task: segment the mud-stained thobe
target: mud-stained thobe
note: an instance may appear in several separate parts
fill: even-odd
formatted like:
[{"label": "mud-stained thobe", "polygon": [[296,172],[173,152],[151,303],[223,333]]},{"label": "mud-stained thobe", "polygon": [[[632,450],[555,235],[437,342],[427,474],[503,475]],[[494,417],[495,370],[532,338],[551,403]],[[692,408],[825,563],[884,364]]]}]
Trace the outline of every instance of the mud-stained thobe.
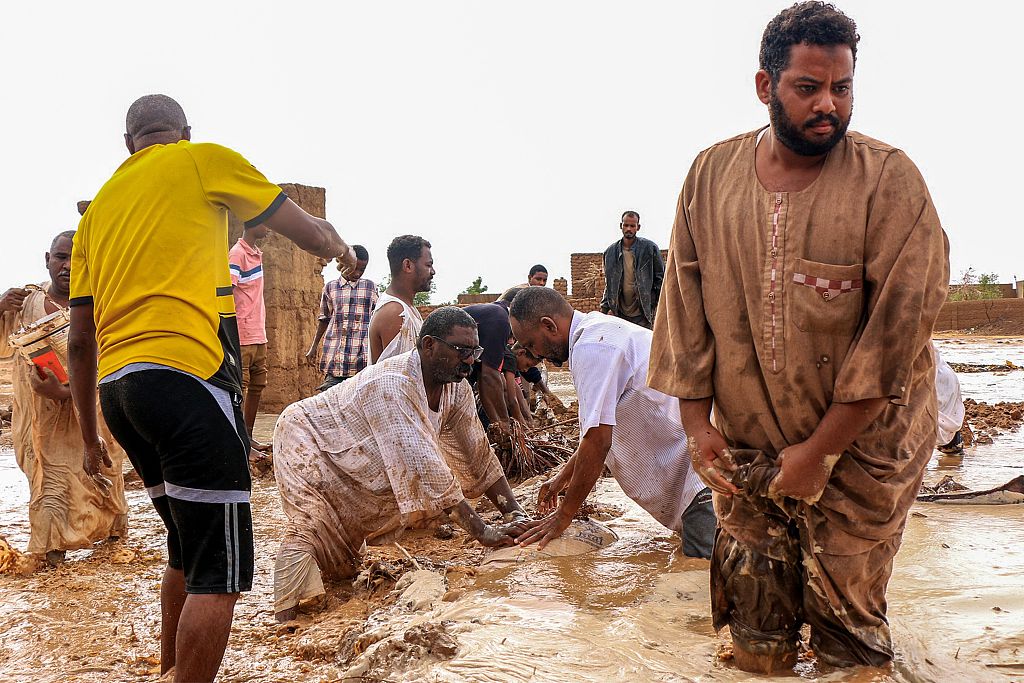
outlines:
[{"label": "mud-stained thobe", "polygon": [[[127,516],[122,469],[124,454],[100,420],[101,435],[107,443],[113,468],[101,467],[101,472],[112,484],[108,489],[99,486],[83,469],[83,442],[72,400],[55,401],[34,393],[29,374],[37,371],[21,355],[15,355],[13,362],[13,401],[12,431],[16,460],[28,479],[30,490],[29,510],[30,536],[28,553],[42,554],[52,551],[83,549],[111,536],[122,536],[126,532]],[[21,310],[0,315],[0,357],[15,353],[7,338],[25,324],[45,317],[45,295],[36,289],[26,297]]]},{"label": "mud-stained thobe", "polygon": [[472,391],[465,380],[444,385],[438,412],[429,408],[423,381],[419,352],[414,350],[371,365],[351,379],[324,392],[289,406],[280,416],[274,435],[275,474],[288,524],[275,567],[275,612],[280,612],[323,592],[321,572],[330,578],[353,576],[359,565],[359,551],[364,541],[380,543],[397,537],[408,525],[437,516],[467,498],[479,497],[504,474],[478,419]]},{"label": "mud-stained thobe", "polygon": [[[821,499],[812,505],[786,499],[782,508],[765,498],[715,496],[721,530],[712,562],[712,596],[716,628],[729,624],[735,638],[757,653],[802,620],[811,624],[813,649],[829,663],[884,663],[893,656],[886,617],[885,590],[907,517],[936,438],[936,403],[930,335],[948,283],[948,244],[921,174],[903,152],[852,131],[829,152],[817,180],[800,192],[769,192],[754,173],[757,131],[718,144],[698,155],[682,188],[654,333],[649,380],[651,387],[686,400],[713,397],[716,424],[731,447],[759,449],[773,460],[780,451],[811,436],[831,404],[885,397],[891,399],[881,414],[838,459]],[[771,515],[756,510],[765,504]]]}]

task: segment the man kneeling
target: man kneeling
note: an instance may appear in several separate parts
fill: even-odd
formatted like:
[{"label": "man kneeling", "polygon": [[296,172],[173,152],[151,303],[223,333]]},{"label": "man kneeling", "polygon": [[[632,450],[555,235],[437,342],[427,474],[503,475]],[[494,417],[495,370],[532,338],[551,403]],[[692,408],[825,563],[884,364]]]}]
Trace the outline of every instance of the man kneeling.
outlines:
[{"label": "man kneeling", "polygon": [[[275,613],[279,622],[294,618],[299,602],[324,593],[321,573],[334,580],[356,575],[360,563],[359,550],[365,541],[380,543],[396,538],[408,525],[446,513],[482,545],[493,547],[511,545],[526,516],[514,496],[478,419],[471,387],[464,381],[481,353],[475,321],[459,308],[444,307],[431,314],[423,323],[416,349],[370,366],[346,382],[288,407],[281,415],[274,434],[275,474],[288,524],[275,565]],[[506,526],[487,526],[466,499],[486,495],[512,523]]]}]

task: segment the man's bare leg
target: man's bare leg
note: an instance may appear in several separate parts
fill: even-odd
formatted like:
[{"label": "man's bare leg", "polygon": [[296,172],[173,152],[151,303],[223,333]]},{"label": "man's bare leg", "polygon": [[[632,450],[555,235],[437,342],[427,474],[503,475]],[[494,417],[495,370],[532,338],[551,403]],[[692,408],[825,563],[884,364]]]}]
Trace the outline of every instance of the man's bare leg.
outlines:
[{"label": "man's bare leg", "polygon": [[175,665],[176,649],[176,639],[180,616],[187,597],[183,570],[176,569],[166,566],[161,587],[161,676]]},{"label": "man's bare leg", "polygon": [[230,632],[234,606],[239,593],[225,594],[189,594],[182,610],[177,632],[175,682],[198,682],[213,681],[220,667]]},{"label": "man's bare leg", "polygon": [[252,440],[254,426],[257,415],[262,393],[262,388],[256,388],[250,384],[247,391],[244,395],[243,406],[243,417],[250,440]]}]

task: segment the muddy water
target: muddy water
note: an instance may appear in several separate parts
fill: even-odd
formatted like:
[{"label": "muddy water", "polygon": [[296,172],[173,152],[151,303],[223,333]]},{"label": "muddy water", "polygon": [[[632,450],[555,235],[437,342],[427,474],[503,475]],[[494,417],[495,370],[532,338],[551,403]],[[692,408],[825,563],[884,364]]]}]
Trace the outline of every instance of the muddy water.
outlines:
[{"label": "muddy water", "polygon": [[[391,605],[371,616],[373,626],[449,621],[460,648],[454,658],[398,662],[376,681],[731,681],[752,680],[716,656],[725,640],[712,632],[708,607],[707,562],[680,557],[675,539],[621,493],[612,480],[601,480],[596,501],[622,509],[622,515],[604,522],[620,535],[620,541],[591,555],[542,561],[479,575],[458,598],[413,615]],[[918,504],[910,518],[889,591],[890,613],[899,660],[891,678],[902,681],[1024,681],[1024,506],[967,507]],[[110,546],[72,553],[66,567],[27,578],[0,577],[0,681],[154,680],[159,617],[156,600],[163,560],[161,532],[142,490],[130,490],[132,533],[125,543],[138,557],[129,563],[113,564]],[[272,558],[283,522],[272,481],[257,481],[254,488],[258,567],[253,592],[240,601],[221,681],[341,681],[346,668],[340,659],[304,659],[295,653],[300,636],[278,632],[270,615]],[[998,436],[993,444],[973,447],[963,459],[934,458],[926,475],[929,482],[949,473],[973,489],[999,485],[1024,470],[1024,433],[1013,432]],[[27,488],[9,452],[0,454],[0,532],[22,549],[27,542]],[[992,340],[943,340],[938,343],[948,361],[1024,364],[1024,340],[1005,345]],[[965,396],[985,401],[1024,400],[1024,373],[961,375]],[[306,617],[306,625],[340,626],[359,624],[369,608],[353,599],[337,611]],[[888,680],[880,671],[821,671],[810,661],[797,670],[803,680],[848,681]],[[552,373],[551,386],[566,399],[571,391],[567,373]],[[266,438],[273,416],[261,416],[258,431]]]}]

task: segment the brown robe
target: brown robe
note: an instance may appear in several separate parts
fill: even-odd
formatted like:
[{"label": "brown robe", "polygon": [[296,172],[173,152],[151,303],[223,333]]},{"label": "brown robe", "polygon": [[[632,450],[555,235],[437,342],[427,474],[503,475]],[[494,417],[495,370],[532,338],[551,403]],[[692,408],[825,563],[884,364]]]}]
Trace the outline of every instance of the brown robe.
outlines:
[{"label": "brown robe", "polygon": [[[864,563],[837,559],[855,556],[891,563],[934,442],[936,410],[930,335],[948,285],[948,243],[919,170],[900,150],[852,131],[829,152],[817,180],[800,192],[768,192],[755,174],[754,153],[759,130],[719,143],[701,153],[693,163],[680,196],[663,290],[655,325],[649,377],[649,386],[682,399],[714,398],[715,421],[730,446],[763,450],[772,459],[784,448],[809,438],[831,404],[885,397],[892,399],[878,419],[841,455],[822,497],[815,505],[798,504],[807,547],[826,569],[815,583],[849,631],[867,625],[881,630],[868,638],[886,645],[884,580],[858,576]],[[765,553],[774,523],[742,500],[715,496],[722,528],[741,543]]]},{"label": "brown robe", "polygon": [[[15,456],[30,485],[29,519],[30,537],[28,552],[41,554],[53,550],[71,550],[89,547],[94,542],[127,532],[127,516],[122,469],[124,454],[100,419],[101,434],[108,446],[113,468],[102,468],[102,472],[113,483],[107,495],[85,473],[83,467],[83,442],[72,400],[54,401],[36,394],[31,388],[30,374],[36,370],[21,355],[15,355],[13,363],[13,386],[14,394],[12,428]],[[33,290],[25,300],[21,311],[0,314],[0,357],[15,353],[8,338],[22,326],[46,316],[43,292]]]}]

